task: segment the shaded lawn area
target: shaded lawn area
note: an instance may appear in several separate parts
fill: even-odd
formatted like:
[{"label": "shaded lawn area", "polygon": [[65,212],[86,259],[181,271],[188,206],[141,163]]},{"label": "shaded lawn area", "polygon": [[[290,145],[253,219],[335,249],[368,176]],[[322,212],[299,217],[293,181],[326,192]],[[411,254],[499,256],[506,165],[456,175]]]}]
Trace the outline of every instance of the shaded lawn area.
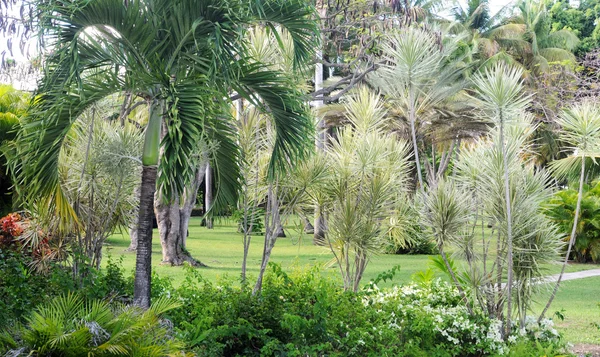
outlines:
[{"label": "shaded lawn area", "polygon": [[[233,221],[221,219],[216,221],[214,230],[210,230],[200,226],[200,219],[193,216],[190,225],[187,247],[193,256],[209,266],[208,268],[200,268],[203,276],[210,281],[217,281],[224,278],[237,281],[240,276],[243,250],[241,234],[237,232]],[[600,323],[600,309],[597,305],[600,301],[600,277],[596,277],[562,282],[562,287],[549,312],[550,315],[564,308],[565,322],[556,322],[567,340],[574,343],[593,343],[600,344],[600,331],[592,323]],[[277,239],[270,261],[281,265],[285,272],[296,266],[306,267],[318,264],[325,265],[331,261],[332,255],[327,248],[312,245],[312,236],[300,233],[299,229],[293,227],[286,229],[288,237]],[[425,270],[429,267],[430,255],[395,255],[386,254],[375,256],[368,265],[362,281],[363,285],[396,265],[402,266],[393,281],[379,286],[390,286],[395,283],[408,283],[414,273]],[[115,259],[123,255],[123,266],[126,271],[133,271],[135,264],[135,252],[123,252],[129,246],[129,236],[125,234],[112,234],[104,251]],[[162,277],[168,277],[175,286],[183,282],[184,268],[159,265],[162,258],[158,232],[154,229],[152,262],[154,270]],[[253,236],[248,261],[248,275],[252,283],[259,272],[263,246],[263,236]],[[567,272],[571,272],[597,268],[597,265],[573,264],[567,267]],[[335,264],[322,269],[327,274],[340,275]],[[560,266],[547,266],[548,274],[560,273]],[[547,301],[546,294],[539,297],[539,305],[543,305]]]}]

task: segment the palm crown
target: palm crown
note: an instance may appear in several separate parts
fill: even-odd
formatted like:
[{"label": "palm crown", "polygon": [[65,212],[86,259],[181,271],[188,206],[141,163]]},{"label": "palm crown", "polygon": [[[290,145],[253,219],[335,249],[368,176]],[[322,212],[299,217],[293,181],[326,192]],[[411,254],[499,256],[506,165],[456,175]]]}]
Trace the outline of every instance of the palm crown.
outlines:
[{"label": "palm crown", "polygon": [[20,170],[20,180],[28,185],[28,198],[51,197],[50,204],[60,211],[62,193],[58,184],[58,159],[62,142],[79,114],[95,102],[111,94],[127,91],[146,100],[159,110],[165,127],[159,171],[158,183],[167,198],[180,193],[193,175],[192,158],[199,140],[216,143],[210,157],[221,183],[221,198],[230,201],[235,195],[240,175],[237,168],[238,150],[233,134],[234,128],[224,115],[223,105],[234,92],[272,114],[277,134],[270,166],[274,169],[305,153],[308,133],[311,125],[299,93],[287,86],[289,76],[269,68],[250,57],[245,44],[245,30],[252,24],[263,24],[279,38],[278,32],[285,28],[292,40],[294,65],[297,69],[311,54],[311,44],[316,30],[311,7],[301,0],[176,0],[137,0],[124,2],[120,0],[72,0],[51,3],[40,9],[44,37],[52,42],[53,52],[47,60],[45,75],[40,84],[30,117],[20,134],[20,140],[26,143]]}]

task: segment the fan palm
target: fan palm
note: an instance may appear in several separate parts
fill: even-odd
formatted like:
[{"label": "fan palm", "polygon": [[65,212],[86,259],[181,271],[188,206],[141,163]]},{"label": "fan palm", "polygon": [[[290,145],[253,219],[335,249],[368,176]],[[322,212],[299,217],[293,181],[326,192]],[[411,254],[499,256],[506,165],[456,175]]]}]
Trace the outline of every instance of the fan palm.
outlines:
[{"label": "fan palm", "polygon": [[143,311],[136,307],[126,307],[97,300],[87,301],[76,295],[69,294],[55,298],[31,313],[20,333],[24,345],[20,352],[38,356],[46,355],[75,356],[160,356],[182,354],[183,344],[171,338],[171,331],[161,323],[161,318],[164,313],[180,306],[163,298],[156,300],[148,310]]},{"label": "fan palm", "polygon": [[547,304],[544,309],[540,317],[542,318],[551,304],[560,285],[571,250],[575,242],[583,195],[583,189],[586,173],[586,159],[592,158],[594,166],[596,164],[596,160],[600,155],[600,108],[597,104],[590,101],[586,101],[574,105],[563,110],[562,114],[557,118],[557,122],[562,128],[560,135],[562,140],[569,145],[573,153],[569,156],[563,159],[552,162],[550,166],[556,175],[563,178],[570,176],[579,168],[579,182],[577,200],[572,230],[569,239],[566,256],[559,276],[556,284]]},{"label": "fan palm", "polygon": [[[44,205],[63,218],[63,227],[74,214],[65,200],[58,181],[57,163],[62,142],[77,116],[93,103],[110,94],[122,91],[134,93],[148,102],[150,115],[144,143],[136,270],[135,303],[145,307],[149,306],[153,195],[157,184],[167,201],[180,194],[193,178],[194,168],[190,160],[199,141],[214,142],[216,149],[209,153],[211,163],[220,182],[220,201],[234,202],[238,186],[239,171],[237,167],[238,151],[231,122],[222,118],[222,105],[234,91],[264,110],[268,108],[274,120],[277,136],[270,164],[271,172],[303,155],[306,147],[304,139],[311,126],[298,92],[291,87],[286,75],[250,59],[244,40],[244,31],[250,23],[262,23],[276,33],[281,28],[285,28],[293,40],[295,68],[311,57],[311,43],[316,31],[312,8],[299,0],[216,1],[168,0],[140,1],[100,0],[96,1],[72,0],[40,3],[44,36],[54,41],[53,53],[49,57],[33,106],[30,121],[19,135],[19,140],[29,145],[21,159],[20,180],[28,185],[28,200],[45,199]],[[164,138],[160,141],[161,122],[165,128]],[[163,150],[159,164],[159,147]]]}]

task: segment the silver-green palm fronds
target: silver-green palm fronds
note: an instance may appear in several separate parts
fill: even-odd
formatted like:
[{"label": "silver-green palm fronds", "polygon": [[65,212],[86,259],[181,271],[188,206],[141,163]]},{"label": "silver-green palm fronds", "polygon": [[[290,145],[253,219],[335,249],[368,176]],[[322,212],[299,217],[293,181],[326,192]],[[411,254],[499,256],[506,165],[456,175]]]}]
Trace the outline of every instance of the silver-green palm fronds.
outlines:
[{"label": "silver-green palm fronds", "polygon": [[80,253],[85,254],[96,268],[100,266],[103,245],[106,239],[116,229],[124,229],[135,224],[137,217],[137,208],[139,204],[136,191],[140,183],[141,162],[139,160],[143,138],[138,129],[130,125],[121,128],[116,122],[107,122],[102,119],[102,110],[92,109],[84,114],[83,118],[74,125],[70,137],[65,144],[59,165],[61,173],[60,183],[70,204],[74,207],[80,222],[74,231],[82,243]]},{"label": "silver-green palm fronds", "polygon": [[469,238],[468,229],[472,213],[473,203],[468,195],[451,181],[440,180],[436,185],[431,187],[421,196],[421,222],[432,234],[447,271],[470,312],[472,312],[471,304],[459,279],[456,272],[446,254],[446,248],[454,246],[459,248],[459,254],[463,253],[470,267],[474,264],[474,254],[472,242]]},{"label": "silver-green palm fronds", "polygon": [[497,136],[495,140],[501,154],[503,170],[505,214],[501,221],[506,222],[507,264],[507,305],[506,334],[510,334],[512,308],[513,270],[513,214],[511,201],[509,163],[506,139],[506,129],[511,121],[523,114],[526,107],[529,103],[529,98],[523,94],[522,73],[520,69],[499,64],[474,77],[473,82],[477,92],[477,102],[481,107],[485,116],[497,126]]},{"label": "silver-green palm fronds", "polygon": [[[405,213],[401,206],[405,204],[408,185],[409,156],[406,144],[400,142],[391,134],[384,130],[387,119],[380,98],[362,87],[346,104],[347,119],[351,124],[341,129],[325,155],[329,165],[324,167],[329,171],[318,197],[322,201],[328,224],[326,240],[334,256],[344,281],[344,289],[356,291],[369,260],[373,255],[381,252],[389,242],[389,234],[396,234],[396,238],[401,239],[401,232],[396,224],[405,220],[397,216]],[[314,169],[323,166],[314,164]]]},{"label": "silver-green palm fronds", "polygon": [[[540,286],[539,281],[545,274],[544,265],[557,262],[563,245],[556,227],[542,212],[541,206],[551,195],[550,176],[545,172],[535,170],[528,160],[530,148],[528,140],[532,128],[527,128],[522,120],[514,120],[506,129],[506,141],[503,147],[496,144],[488,139],[482,140],[473,148],[462,152],[456,166],[457,172],[456,179],[460,187],[469,193],[475,214],[471,216],[470,231],[463,239],[476,242],[474,249],[478,258],[468,262],[468,277],[480,281],[472,286],[476,288],[477,302],[490,316],[505,317],[508,324],[508,315],[504,307],[510,299],[508,294],[512,294],[520,322],[523,323],[527,311],[530,307],[531,298]],[[513,289],[508,288],[509,282],[504,280],[505,274],[512,268],[513,274]],[[466,250],[463,255],[470,254],[473,244],[456,245],[460,250]],[[493,223],[493,231],[490,235],[484,228],[485,221]],[[508,255],[509,241],[509,231],[512,239],[512,257]],[[490,138],[499,138],[498,127],[491,132]],[[506,217],[510,215],[512,224],[510,232]],[[507,185],[510,199],[510,206],[506,204]]]},{"label": "silver-green palm fronds", "polygon": [[421,171],[420,150],[417,137],[422,133],[422,128],[435,113],[436,109],[446,101],[455,96],[464,88],[466,83],[462,78],[464,67],[461,63],[460,58],[456,58],[455,53],[460,38],[447,36],[415,27],[410,27],[399,32],[392,34],[383,46],[385,63],[371,78],[373,85],[385,95],[395,115],[404,119],[408,123],[420,190],[425,189]]},{"label": "silver-green palm fronds", "polygon": [[585,101],[564,109],[556,123],[561,126],[560,138],[571,147],[567,148],[572,152],[568,157],[553,162],[549,165],[555,175],[561,178],[574,178],[579,170],[579,179],[578,195],[573,226],[569,239],[567,250],[562,269],[554,289],[540,317],[542,318],[551,304],[559,287],[573,246],[575,242],[586,174],[586,162],[590,161],[591,165],[587,169],[588,175],[595,167],[597,170],[597,160],[600,156],[600,107],[592,101]]}]

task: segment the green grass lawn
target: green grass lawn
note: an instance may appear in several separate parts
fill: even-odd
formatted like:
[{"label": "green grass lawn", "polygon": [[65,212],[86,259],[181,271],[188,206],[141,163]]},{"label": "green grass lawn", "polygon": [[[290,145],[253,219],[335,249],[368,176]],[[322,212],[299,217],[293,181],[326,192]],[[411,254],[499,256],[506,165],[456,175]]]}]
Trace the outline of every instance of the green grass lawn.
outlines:
[{"label": "green grass lawn", "polygon": [[[236,228],[233,222],[225,220],[216,220],[214,229],[210,230],[200,226],[200,218],[191,218],[187,247],[193,256],[209,266],[208,268],[199,268],[206,279],[213,281],[226,277],[237,279],[240,275],[243,249],[242,244],[242,235],[236,232]],[[573,343],[600,343],[600,331],[591,324],[595,322],[600,323],[600,309],[597,305],[600,301],[600,277],[563,282],[562,287],[549,313],[564,309],[565,321],[558,323],[559,329],[564,333],[567,340]],[[325,248],[312,245],[312,236],[302,234],[292,228],[285,230],[289,237],[278,239],[272,253],[271,261],[281,264],[284,270],[296,265],[309,266],[316,264],[326,265],[332,258],[332,254]],[[409,281],[415,272],[426,270],[429,265],[429,255],[378,255],[371,260],[364,275],[363,284],[373,279],[379,274],[397,265],[402,266],[393,283],[404,283]],[[105,253],[111,254],[114,259],[123,256],[123,266],[128,271],[133,270],[135,265],[135,252],[123,252],[129,246],[129,238],[127,234],[115,234],[109,238]],[[154,268],[160,277],[167,277],[177,286],[183,279],[183,268],[160,265],[162,257],[158,234],[155,229],[152,260]],[[248,260],[248,273],[251,280],[258,274],[263,246],[263,236],[254,236],[252,240]],[[579,271],[599,267],[595,265],[573,264],[567,267],[567,272]],[[547,266],[548,275],[560,272],[560,266]],[[323,270],[329,274],[338,274],[336,266],[329,266]],[[539,304],[544,305],[547,297],[539,296]],[[380,284],[387,287],[392,283]]]}]

